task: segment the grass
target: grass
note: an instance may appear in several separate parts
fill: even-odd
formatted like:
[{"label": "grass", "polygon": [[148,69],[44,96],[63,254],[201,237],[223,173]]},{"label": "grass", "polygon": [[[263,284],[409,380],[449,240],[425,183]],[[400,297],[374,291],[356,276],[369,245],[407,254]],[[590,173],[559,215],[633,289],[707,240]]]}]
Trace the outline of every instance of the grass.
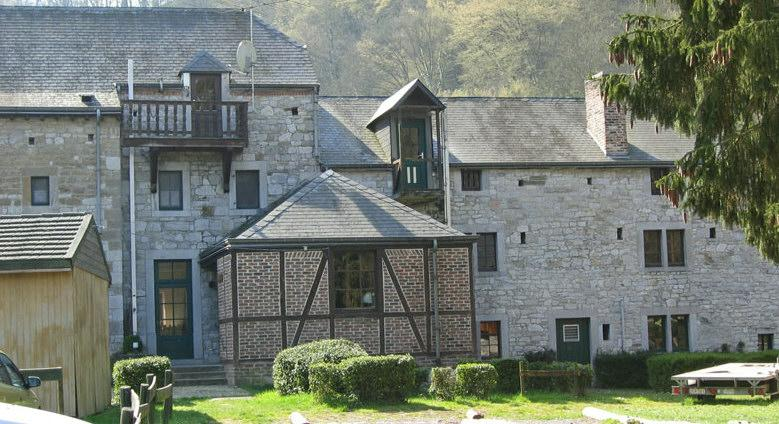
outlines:
[{"label": "grass", "polygon": [[[297,410],[313,422],[370,422],[445,421],[462,419],[467,408],[475,408],[486,413],[488,418],[520,419],[557,419],[580,418],[582,409],[587,405],[622,414],[657,420],[681,420],[705,423],[725,423],[731,420],[740,420],[759,423],[779,423],[779,402],[741,397],[725,397],[709,403],[701,403],[689,398],[684,404],[672,396],[648,391],[620,390],[592,390],[583,398],[561,393],[531,392],[525,396],[502,394],[494,395],[489,400],[461,399],[454,401],[440,401],[421,395],[413,396],[405,404],[373,404],[350,410],[319,404],[308,394],[281,396],[268,388],[250,390],[253,396],[245,398],[211,399],[176,399],[172,423],[266,423],[289,422],[288,415]],[[116,407],[87,418],[89,422],[100,424],[114,424],[118,422],[118,411]]]}]

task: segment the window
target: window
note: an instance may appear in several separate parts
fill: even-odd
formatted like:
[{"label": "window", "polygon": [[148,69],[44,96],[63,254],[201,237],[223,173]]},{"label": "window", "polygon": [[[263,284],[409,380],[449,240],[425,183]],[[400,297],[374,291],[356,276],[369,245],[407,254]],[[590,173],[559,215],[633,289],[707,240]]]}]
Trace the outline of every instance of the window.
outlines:
[{"label": "window", "polygon": [[50,205],[50,178],[47,176],[34,176],[30,177],[31,197],[31,205],[36,206],[46,206]]},{"label": "window", "polygon": [[235,171],[236,201],[236,209],[257,209],[260,207],[259,188],[259,171],[253,170]]},{"label": "window", "polygon": [[493,358],[497,358],[501,357],[500,321],[482,321],[480,324],[480,353],[482,359]]},{"label": "window", "polygon": [[376,280],[375,276],[376,258],[374,251],[343,251],[334,253],[333,267],[334,273],[335,306],[339,309],[351,309],[372,308],[376,307]]},{"label": "window", "polygon": [[478,233],[477,250],[478,271],[497,271],[496,238],[496,233]]},{"label": "window", "polygon": [[765,334],[758,334],[758,351],[774,350],[774,335],[771,333],[767,333]]},{"label": "window", "polygon": [[671,322],[672,350],[674,352],[685,352],[689,351],[689,315],[671,315]]},{"label": "window", "polygon": [[648,350],[651,352],[666,352],[666,315],[660,315],[658,316],[648,316]]},{"label": "window", "polygon": [[586,180],[587,185],[592,185],[593,182],[592,177],[587,177]]},{"label": "window", "polygon": [[622,240],[623,238],[623,229],[622,227],[618,227],[617,230],[617,240]]},{"label": "window", "polygon": [[661,189],[656,186],[656,182],[661,178],[668,174],[671,169],[666,167],[660,168],[650,168],[651,193],[653,195],[662,195]]},{"label": "window", "polygon": [[667,230],[643,230],[643,253],[644,267],[649,268],[678,267],[682,267],[686,266],[685,240],[685,230],[681,229],[671,229]]},{"label": "window", "polygon": [[159,195],[159,210],[183,210],[183,194],[182,171],[159,171],[158,175]]},{"label": "window", "polygon": [[684,230],[666,230],[667,250],[667,266],[671,267],[676,266],[685,266],[684,241]]},{"label": "window", "polygon": [[716,229],[715,227],[711,227],[710,229],[709,227],[709,238],[713,239],[716,238]]},{"label": "window", "polygon": [[610,340],[610,324],[602,324],[602,339],[603,341],[607,341]]},{"label": "window", "polygon": [[31,146],[35,144],[35,137],[28,137],[28,145],[32,145]]},{"label": "window", "polygon": [[580,330],[578,324],[566,324],[562,326],[563,336],[563,342],[571,342],[575,343],[580,341]]},{"label": "window", "polygon": [[644,267],[662,267],[661,238],[661,230],[646,230],[643,232],[644,254]]},{"label": "window", "polygon": [[481,191],[481,170],[462,170],[461,173],[462,191]]}]

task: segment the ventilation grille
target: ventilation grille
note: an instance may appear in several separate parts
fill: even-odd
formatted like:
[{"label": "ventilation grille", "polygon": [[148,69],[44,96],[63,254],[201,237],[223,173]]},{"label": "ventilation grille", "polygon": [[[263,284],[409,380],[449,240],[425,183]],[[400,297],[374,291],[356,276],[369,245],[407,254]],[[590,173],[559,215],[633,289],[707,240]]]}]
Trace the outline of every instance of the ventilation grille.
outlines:
[{"label": "ventilation grille", "polygon": [[562,326],[563,334],[563,342],[580,342],[579,324],[570,324]]}]

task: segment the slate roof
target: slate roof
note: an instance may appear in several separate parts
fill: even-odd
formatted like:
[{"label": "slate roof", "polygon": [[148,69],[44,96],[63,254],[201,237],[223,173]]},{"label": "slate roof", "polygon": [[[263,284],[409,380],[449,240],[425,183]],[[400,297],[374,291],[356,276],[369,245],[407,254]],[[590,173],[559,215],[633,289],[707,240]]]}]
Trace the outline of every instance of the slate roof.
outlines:
[{"label": "slate roof", "polygon": [[[235,66],[235,52],[240,41],[249,38],[249,17],[246,12],[234,9],[132,8],[91,8],[0,6],[0,102],[0,107],[29,107],[78,106],[81,100],[67,93],[96,93],[116,96],[113,83],[127,81],[127,59],[134,59],[135,83],[178,82],[178,72],[201,50],[207,51],[222,63]],[[311,60],[305,48],[255,17],[254,22],[254,40],[259,62],[255,68],[255,83],[262,85],[285,85],[312,86],[318,84]],[[248,76],[233,71],[232,78],[239,83],[249,83]]]},{"label": "slate roof", "polygon": [[[589,165],[632,165],[655,162],[673,162],[695,146],[693,140],[680,136],[672,130],[661,130],[657,134],[653,122],[636,121],[633,127],[628,126],[629,153],[627,158],[607,158],[586,130],[586,113],[584,100],[580,98],[503,98],[481,97],[449,97],[441,99],[446,106],[446,131],[451,165],[456,166],[479,165],[498,166]],[[363,118],[386,99],[379,97],[323,97],[320,103],[319,123],[321,128],[319,136],[322,163],[329,166],[369,164],[367,165],[389,164],[389,155],[371,154],[379,144],[374,133],[361,128],[359,120],[364,119],[365,125],[371,118]]]},{"label": "slate roof", "polygon": [[219,73],[230,72],[232,71],[218,59],[211,54],[204,50],[197,52],[190,62],[180,70],[179,74],[187,72],[193,73],[202,72],[215,72]]},{"label": "slate roof", "polygon": [[[473,238],[428,216],[414,210],[374,190],[365,187],[329,169],[305,184],[265,213],[254,218],[234,231],[217,244],[217,248],[221,245],[244,242],[270,243],[277,242],[290,242],[393,241],[429,240],[433,238],[445,240],[469,240]],[[214,248],[204,251],[207,256]]]},{"label": "slate roof", "polygon": [[319,107],[317,120],[321,162],[329,166],[360,164],[371,166],[389,164],[390,158],[389,153],[383,149],[375,133],[368,129],[365,124],[370,120],[372,112],[380,105],[382,99],[377,97],[344,98],[323,96],[319,98]]},{"label": "slate roof", "polygon": [[419,91],[430,100],[430,104],[443,109],[443,105],[439,100],[419,79],[414,79],[381,102],[379,106],[375,111],[366,125],[369,126],[379,119],[387,113],[393,110],[404,102],[410,95],[416,91]]},{"label": "slate roof", "polygon": [[60,214],[23,215],[0,215],[0,269],[5,271],[37,269],[54,269],[69,268],[78,248],[85,237],[90,226],[94,226],[92,214],[78,213],[62,213]]}]

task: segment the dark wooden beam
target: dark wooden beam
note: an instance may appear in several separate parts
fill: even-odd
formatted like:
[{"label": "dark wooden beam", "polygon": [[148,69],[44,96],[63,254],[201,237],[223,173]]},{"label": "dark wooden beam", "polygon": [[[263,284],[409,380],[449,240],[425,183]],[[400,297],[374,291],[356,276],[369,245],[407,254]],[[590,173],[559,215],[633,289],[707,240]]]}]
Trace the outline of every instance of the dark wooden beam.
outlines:
[{"label": "dark wooden beam", "polygon": [[229,193],[230,187],[230,180],[233,150],[226,150],[222,152],[222,162],[223,184],[223,189],[224,193]]},{"label": "dark wooden beam", "polygon": [[150,188],[152,194],[157,192],[158,165],[159,151],[160,150],[152,148],[150,151]]},{"label": "dark wooden beam", "polygon": [[124,147],[173,147],[183,149],[227,149],[242,148],[248,146],[248,140],[244,138],[237,139],[187,138],[157,138],[125,137],[120,144]]}]

